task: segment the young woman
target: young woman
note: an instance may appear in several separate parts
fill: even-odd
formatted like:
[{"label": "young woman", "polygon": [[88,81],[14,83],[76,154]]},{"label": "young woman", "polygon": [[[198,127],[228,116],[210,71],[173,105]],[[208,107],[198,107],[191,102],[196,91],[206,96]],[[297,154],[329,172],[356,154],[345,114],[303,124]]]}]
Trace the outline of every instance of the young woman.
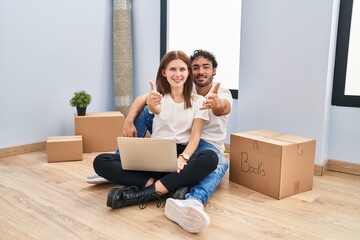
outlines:
[{"label": "young woman", "polygon": [[138,171],[127,171],[122,169],[120,156],[116,154],[101,154],[96,157],[93,164],[95,172],[102,177],[112,182],[122,185],[129,186],[124,188],[114,188],[109,191],[107,201],[107,206],[113,208],[118,208],[129,205],[146,203],[147,200],[154,199],[167,194],[183,186],[189,186],[197,183],[217,168],[218,160],[217,154],[211,150],[204,150],[195,155],[194,153],[199,143],[202,131],[203,123],[209,119],[208,110],[200,110],[204,97],[192,93],[193,86],[191,64],[189,59],[185,53],[181,51],[173,51],[166,54],[161,61],[157,74],[156,83],[156,88],[154,83],[150,83],[151,90],[147,97],[147,103],[150,111],[155,114],[153,122],[152,138],[175,138],[177,143],[178,163],[178,168],[177,172],[169,173]]}]

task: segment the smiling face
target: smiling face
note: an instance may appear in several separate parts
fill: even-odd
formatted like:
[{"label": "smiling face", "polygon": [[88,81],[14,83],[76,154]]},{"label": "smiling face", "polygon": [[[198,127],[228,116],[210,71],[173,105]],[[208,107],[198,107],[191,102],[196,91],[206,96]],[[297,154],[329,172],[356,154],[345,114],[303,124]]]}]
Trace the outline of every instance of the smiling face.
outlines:
[{"label": "smiling face", "polygon": [[162,74],[167,80],[171,87],[182,87],[186,81],[189,75],[189,70],[186,63],[180,59],[176,59],[172,61],[167,65],[167,66],[162,72]]},{"label": "smiling face", "polygon": [[213,77],[216,73],[216,69],[213,66],[212,62],[208,59],[205,58],[201,56],[200,56],[193,60],[192,65],[191,63],[193,73],[194,81],[195,85],[199,87],[204,87],[208,85],[212,82],[213,78]]},{"label": "smiling face", "polygon": [[171,51],[164,55],[161,61],[157,72],[156,79],[156,88],[159,93],[163,95],[167,94],[171,94],[182,95],[184,99],[185,107],[186,108],[192,107],[191,100],[192,102],[193,80],[193,76],[191,67],[191,63],[189,58],[184,52],[179,50],[180,51]]}]

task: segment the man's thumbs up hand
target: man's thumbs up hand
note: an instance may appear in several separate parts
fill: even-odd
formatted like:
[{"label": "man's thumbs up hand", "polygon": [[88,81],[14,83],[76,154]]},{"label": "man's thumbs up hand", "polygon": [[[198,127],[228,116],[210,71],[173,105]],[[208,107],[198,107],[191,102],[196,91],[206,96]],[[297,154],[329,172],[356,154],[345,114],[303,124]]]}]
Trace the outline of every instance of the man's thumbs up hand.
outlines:
[{"label": "man's thumbs up hand", "polygon": [[220,83],[217,83],[212,91],[212,93],[217,94],[220,86]]},{"label": "man's thumbs up hand", "polygon": [[200,110],[211,109],[218,108],[220,104],[220,102],[218,96],[218,92],[220,85],[220,83],[217,83],[214,87],[212,91],[204,98],[206,98],[203,103],[203,107],[199,109],[202,109]]}]

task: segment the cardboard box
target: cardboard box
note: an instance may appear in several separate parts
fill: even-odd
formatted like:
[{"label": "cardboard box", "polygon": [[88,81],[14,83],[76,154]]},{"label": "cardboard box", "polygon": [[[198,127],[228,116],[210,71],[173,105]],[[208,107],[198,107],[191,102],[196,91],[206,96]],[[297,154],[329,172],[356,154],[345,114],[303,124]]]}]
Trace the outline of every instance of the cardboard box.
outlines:
[{"label": "cardboard box", "polygon": [[82,135],[83,139],[83,147],[84,153],[101,152],[107,152],[114,151],[118,148],[116,140],[118,136],[122,136],[122,132],[124,123],[124,115],[117,111],[111,112],[93,112],[88,113],[84,116],[75,116],[75,135]]},{"label": "cardboard box", "polygon": [[82,160],[83,156],[83,149],[82,136],[53,136],[48,138],[46,145],[47,156],[48,162],[74,161],[78,160]]},{"label": "cardboard box", "polygon": [[230,141],[230,181],[234,182],[277,199],[283,198],[312,189],[313,184],[314,164],[315,150],[316,140],[301,137],[288,135],[277,132],[266,130],[253,131],[231,134]]}]

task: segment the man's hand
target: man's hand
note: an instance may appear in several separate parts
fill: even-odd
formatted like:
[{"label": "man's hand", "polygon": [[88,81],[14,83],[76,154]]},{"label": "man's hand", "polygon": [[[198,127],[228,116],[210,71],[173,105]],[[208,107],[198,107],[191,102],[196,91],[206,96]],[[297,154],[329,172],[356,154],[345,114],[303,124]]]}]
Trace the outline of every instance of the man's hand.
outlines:
[{"label": "man's hand", "polygon": [[137,131],[135,126],[133,122],[125,121],[124,123],[122,135],[124,137],[137,137]]},{"label": "man's hand", "polygon": [[143,95],[137,96],[134,101],[130,108],[128,113],[125,119],[122,135],[124,137],[138,137],[137,131],[135,127],[134,122],[137,116],[141,111],[145,105],[146,103],[147,94],[145,94]]},{"label": "man's hand", "polygon": [[218,91],[220,86],[220,83],[217,83],[212,91],[206,96],[206,100],[203,103],[203,107],[199,108],[202,110],[208,109],[210,110],[211,109],[213,114],[216,116],[220,116],[227,115],[231,110],[231,106],[228,100],[224,99],[219,99],[218,95]]},{"label": "man's hand", "polygon": [[206,98],[203,103],[203,107],[199,108],[202,110],[209,109],[216,109],[220,108],[220,100],[218,97],[218,92],[220,85],[220,83],[217,83],[211,93],[209,93],[206,97]]}]

